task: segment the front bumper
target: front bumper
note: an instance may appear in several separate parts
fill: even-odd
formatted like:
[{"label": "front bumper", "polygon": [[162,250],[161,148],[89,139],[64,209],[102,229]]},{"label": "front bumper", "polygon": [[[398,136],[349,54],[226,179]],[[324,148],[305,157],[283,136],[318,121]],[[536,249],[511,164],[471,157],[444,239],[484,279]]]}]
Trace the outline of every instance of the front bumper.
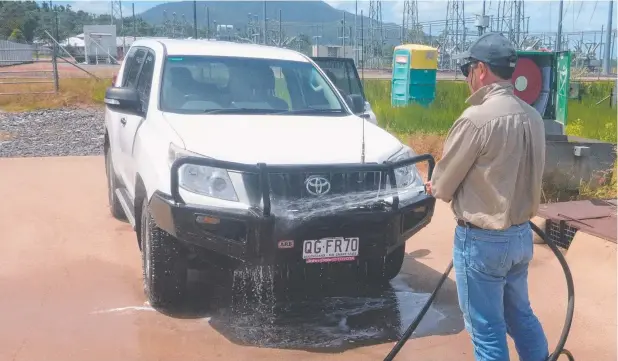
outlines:
[{"label": "front bumper", "polygon": [[[411,201],[402,204],[396,191],[390,197],[391,203],[373,202],[366,206],[315,214],[309,217],[305,215],[291,216],[272,213],[271,193],[268,177],[269,172],[279,172],[298,168],[303,166],[267,166],[262,164],[253,166],[200,158],[189,157],[176,160],[172,167],[172,196],[156,191],[150,201],[150,209],[157,226],[180,240],[250,264],[304,264],[303,253],[303,242],[309,240],[336,237],[358,238],[358,255],[353,259],[357,261],[382,258],[403,244],[410,237],[429,223],[433,215],[436,199],[424,193],[418,195]],[[259,174],[262,199],[262,206],[243,210],[186,204],[180,195],[178,185],[178,171],[180,166],[189,163],[217,167],[231,170],[255,172]],[[423,161],[429,162],[429,178],[435,162],[429,154],[416,157],[395,163],[320,166],[320,170],[330,167],[339,169],[343,167],[355,171],[384,171],[391,176],[391,189],[396,189],[394,169]],[[304,166],[309,171],[317,166]]]}]

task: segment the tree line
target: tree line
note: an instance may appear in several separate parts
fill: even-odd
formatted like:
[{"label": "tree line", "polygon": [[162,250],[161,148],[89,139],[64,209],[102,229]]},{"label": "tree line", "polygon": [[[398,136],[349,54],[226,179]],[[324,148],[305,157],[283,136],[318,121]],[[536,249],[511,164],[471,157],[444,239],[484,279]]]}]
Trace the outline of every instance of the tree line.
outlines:
[{"label": "tree line", "polygon": [[[103,14],[97,15],[80,10],[74,11],[70,5],[59,5],[53,4],[53,9],[48,2],[24,1],[0,1],[0,40],[6,40],[24,43],[31,43],[36,40],[49,41],[46,31],[56,37],[56,22],[57,24],[57,40],[61,41],[69,37],[83,32],[83,25],[111,25],[111,18],[109,14]],[[117,24],[117,35],[155,36],[156,32],[155,28],[138,18],[134,27],[132,17],[124,17],[124,34],[121,34],[121,27]]]}]

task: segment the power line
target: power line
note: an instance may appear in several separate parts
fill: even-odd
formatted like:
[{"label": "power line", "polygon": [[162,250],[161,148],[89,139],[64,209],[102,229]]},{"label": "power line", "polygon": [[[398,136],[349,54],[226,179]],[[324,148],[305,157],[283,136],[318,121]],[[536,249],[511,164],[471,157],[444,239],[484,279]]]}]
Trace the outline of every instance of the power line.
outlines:
[{"label": "power line", "polygon": [[594,6],[593,11],[590,18],[589,23],[589,24],[591,23],[593,18],[598,4],[598,0],[596,0]]}]

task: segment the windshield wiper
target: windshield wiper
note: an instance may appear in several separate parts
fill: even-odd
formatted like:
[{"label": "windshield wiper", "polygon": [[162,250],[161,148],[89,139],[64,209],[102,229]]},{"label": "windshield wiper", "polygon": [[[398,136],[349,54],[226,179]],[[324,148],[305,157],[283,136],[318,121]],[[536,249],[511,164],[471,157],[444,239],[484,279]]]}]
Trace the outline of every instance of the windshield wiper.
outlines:
[{"label": "windshield wiper", "polygon": [[310,108],[306,108],[304,109],[286,110],[278,111],[274,114],[329,114],[344,114],[344,113],[343,109],[322,109]]},{"label": "windshield wiper", "polygon": [[271,113],[279,111],[275,109],[251,108],[222,108],[220,109],[209,109],[202,112],[205,114],[266,114]]}]

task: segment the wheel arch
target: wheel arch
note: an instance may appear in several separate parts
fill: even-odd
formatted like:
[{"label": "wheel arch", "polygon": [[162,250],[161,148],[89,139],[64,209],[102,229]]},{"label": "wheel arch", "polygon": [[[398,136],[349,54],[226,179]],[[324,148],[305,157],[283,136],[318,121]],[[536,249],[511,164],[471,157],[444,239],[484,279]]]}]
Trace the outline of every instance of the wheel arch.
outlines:
[{"label": "wheel arch", "polygon": [[103,146],[104,154],[106,154],[108,149],[109,149],[110,145],[109,136],[109,132],[105,128],[104,137]]},{"label": "wheel arch", "polygon": [[135,223],[135,229],[137,237],[138,245],[141,250],[141,234],[142,204],[144,200],[148,197],[146,188],[143,180],[140,174],[136,174],[135,191],[134,207]]}]

